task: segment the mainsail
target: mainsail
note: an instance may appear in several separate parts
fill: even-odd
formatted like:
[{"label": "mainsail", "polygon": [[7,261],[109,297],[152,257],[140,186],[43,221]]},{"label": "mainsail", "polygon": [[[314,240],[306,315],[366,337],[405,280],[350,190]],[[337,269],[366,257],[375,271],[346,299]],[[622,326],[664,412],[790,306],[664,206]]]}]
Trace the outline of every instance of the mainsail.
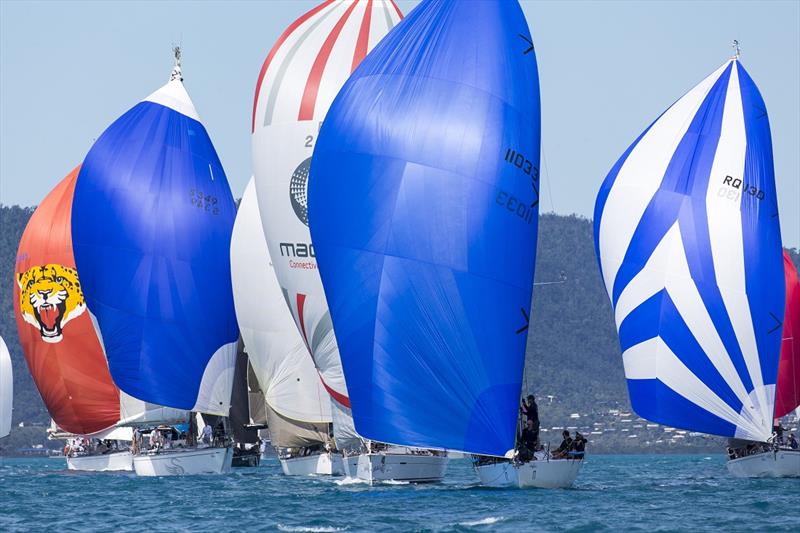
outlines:
[{"label": "mainsail", "polygon": [[69,433],[85,435],[102,431],[114,426],[119,418],[119,392],[111,378],[103,351],[86,305],[84,275],[78,276],[74,256],[70,224],[75,186],[80,165],[69,173],[43,200],[31,217],[20,241],[15,267],[14,308],[19,337],[28,366],[46,407],[58,426]]},{"label": "mainsail", "polygon": [[13,374],[10,354],[6,344],[2,337],[0,337],[0,438],[7,436],[10,432],[12,415],[13,393]]},{"label": "mainsail", "polygon": [[[231,245],[231,260],[234,300],[238,322],[247,353],[269,408],[267,415],[273,445],[283,447],[298,446],[296,435],[304,435],[301,440],[305,443],[309,441],[324,442],[328,439],[328,427],[331,421],[330,401],[307,349],[293,321],[274,271],[262,227],[253,179],[246,187],[235,221]],[[311,429],[313,436],[308,435],[310,426],[318,429]]]},{"label": "mainsail", "polygon": [[326,0],[291,24],[280,37],[267,56],[258,78],[253,109],[253,166],[263,227],[278,279],[296,324],[321,374],[322,379],[333,400],[335,438],[339,447],[351,447],[359,442],[349,414],[350,403],[329,312],[320,280],[308,226],[307,201],[307,183],[312,153],[321,123],[341,86],[364,57],[402,17],[392,0]]},{"label": "mainsail", "polygon": [[784,304],[784,276],[769,123],[765,104],[754,82],[736,57],[727,62],[667,109],[628,149],[610,171],[598,194],[594,220],[595,240],[602,276],[614,309],[632,406],[640,416],[658,423],[711,434],[763,441],[771,436]]},{"label": "mainsail", "polygon": [[97,320],[114,382],[126,393],[147,403],[220,415],[228,414],[238,335],[231,291],[229,252],[235,206],[221,163],[182,82],[178,65],[169,82],[116,120],[97,140],[85,158],[75,189],[72,230],[76,261],[89,308]]},{"label": "mainsail", "polygon": [[309,219],[317,258],[338,341],[358,432],[366,438],[396,444],[502,456],[513,447],[531,301],[538,220],[540,117],[537,65],[528,26],[518,2],[465,2],[433,0],[422,3],[372,51],[347,81],[328,112],[315,149],[309,188]]},{"label": "mainsail", "polygon": [[797,271],[788,252],[784,251],[785,288],[786,292],[781,351],[778,373],[775,403],[775,419],[784,416],[800,406],[800,284]]}]

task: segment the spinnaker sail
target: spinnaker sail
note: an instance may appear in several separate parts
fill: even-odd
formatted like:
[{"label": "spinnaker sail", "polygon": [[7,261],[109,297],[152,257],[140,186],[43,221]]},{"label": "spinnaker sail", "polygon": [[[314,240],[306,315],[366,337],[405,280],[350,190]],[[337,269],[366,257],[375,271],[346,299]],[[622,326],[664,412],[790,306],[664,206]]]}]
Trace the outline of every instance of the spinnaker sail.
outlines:
[{"label": "spinnaker sail", "polygon": [[10,433],[13,405],[13,373],[11,360],[9,351],[5,342],[0,336],[0,439],[6,436]]},{"label": "spinnaker sail", "polygon": [[114,426],[120,416],[119,393],[109,372],[102,346],[87,309],[84,276],[76,269],[70,223],[77,176],[81,167],[77,166],[45,198],[33,213],[20,240],[15,266],[14,309],[20,342],[33,379],[52,418],[61,429],[69,433],[84,435],[96,433]]},{"label": "spinnaker sail", "polygon": [[800,406],[800,282],[796,268],[788,252],[784,250],[785,291],[786,292],[781,351],[778,372],[775,403],[775,418],[779,418],[788,414]]},{"label": "spinnaker sail", "polygon": [[270,410],[267,414],[273,446],[298,446],[292,433],[307,435],[302,439],[304,443],[316,437],[308,437],[308,424],[319,429],[313,433],[318,439],[317,443],[328,441],[328,427],[331,422],[330,402],[307,348],[296,327],[285,301],[283,293],[275,275],[262,227],[254,181],[250,179],[241,201],[234,226],[231,247],[231,260],[234,300],[238,322],[247,353]]},{"label": "spinnaker sail", "polygon": [[207,133],[183,85],[178,64],[169,82],[117,119],[95,142],[85,159],[77,181],[72,211],[72,232],[76,263],[81,274],[87,304],[99,324],[111,373],[117,386],[134,398],[157,405],[220,415],[228,414],[238,337],[231,287],[229,253],[235,206],[221,163]]},{"label": "spinnaker sail", "polygon": [[784,275],[769,122],[765,105],[756,85],[737,59],[733,57],[672,105],[633,143],[612,168],[600,190],[595,207],[595,243],[602,276],[614,309],[632,407],[643,417],[662,424],[717,435],[764,441],[771,436],[784,304]]},{"label": "spinnaker sail", "polygon": [[326,388],[333,399],[334,431],[338,447],[352,447],[360,443],[349,414],[350,403],[329,312],[319,277],[314,248],[309,233],[307,207],[307,183],[312,153],[320,126],[337,92],[363,58],[402,17],[392,0],[326,0],[293,22],[284,32],[270,51],[259,74],[253,108],[253,167],[263,227],[277,277],[298,329],[315,362]]},{"label": "spinnaker sail", "polygon": [[518,2],[466,2],[431,0],[422,3],[367,56],[343,87],[327,115],[314,151],[309,184],[308,209],[312,238],[342,358],[357,432],[366,438],[394,444],[502,456],[513,448],[526,345],[537,239],[540,135],[540,111],[537,63],[528,26]]}]

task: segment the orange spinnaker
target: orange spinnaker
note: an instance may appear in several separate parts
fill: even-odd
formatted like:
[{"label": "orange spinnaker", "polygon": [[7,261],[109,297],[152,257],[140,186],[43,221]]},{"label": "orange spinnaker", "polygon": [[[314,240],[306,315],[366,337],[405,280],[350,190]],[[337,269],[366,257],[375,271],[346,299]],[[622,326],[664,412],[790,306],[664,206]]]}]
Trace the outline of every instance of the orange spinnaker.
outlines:
[{"label": "orange spinnaker", "polygon": [[103,350],[87,309],[75,268],[71,235],[71,214],[74,189],[80,167],[79,165],[51,191],[34,212],[21,238],[15,265],[14,294],[14,309],[20,341],[31,373],[48,410],[58,426],[68,432],[85,435],[98,432],[114,425],[119,419],[119,391],[112,381]]}]

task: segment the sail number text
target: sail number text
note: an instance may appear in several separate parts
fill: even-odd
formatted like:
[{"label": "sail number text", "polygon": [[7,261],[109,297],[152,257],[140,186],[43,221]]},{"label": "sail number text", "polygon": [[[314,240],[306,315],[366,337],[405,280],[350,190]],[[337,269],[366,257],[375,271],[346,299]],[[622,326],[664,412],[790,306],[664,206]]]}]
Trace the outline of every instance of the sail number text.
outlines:
[{"label": "sail number text", "polygon": [[213,215],[219,215],[219,206],[218,199],[216,196],[205,194],[201,191],[193,188],[190,191],[190,196],[191,204],[195,207]]},{"label": "sail number text", "polygon": [[763,200],[765,196],[765,192],[750,184],[744,183],[741,179],[726,175],[722,183],[724,184],[719,189],[717,195],[724,198],[734,201],[738,201],[743,193],[754,197],[759,200]]}]

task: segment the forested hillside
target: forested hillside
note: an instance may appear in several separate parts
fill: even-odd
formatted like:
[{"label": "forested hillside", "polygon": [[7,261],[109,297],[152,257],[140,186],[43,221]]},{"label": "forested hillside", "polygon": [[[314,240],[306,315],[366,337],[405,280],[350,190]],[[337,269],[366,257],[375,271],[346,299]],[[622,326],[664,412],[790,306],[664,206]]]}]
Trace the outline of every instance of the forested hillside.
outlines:
[{"label": "forested hillside", "polygon": [[[659,440],[664,441],[657,446],[684,451],[688,448],[706,447],[719,450],[717,442],[686,436],[685,440],[671,441],[662,434],[663,428],[649,428],[633,415],[627,415],[630,409],[618,343],[610,305],[601,281],[594,252],[591,221],[579,217],[548,214],[541,217],[534,295],[527,353],[525,390],[536,394],[539,401],[545,440],[556,441],[555,427],[575,427],[587,432],[601,425],[603,434],[591,437],[596,449],[616,451],[635,451],[652,449]],[[10,349],[15,372],[14,424],[48,423],[49,418],[28,372],[18,341],[12,303],[13,268],[19,238],[33,210],[28,208],[0,206],[0,332]],[[10,451],[43,439],[44,431],[14,428],[14,432],[0,447]],[[796,264],[800,263],[797,250],[791,250]]]}]

